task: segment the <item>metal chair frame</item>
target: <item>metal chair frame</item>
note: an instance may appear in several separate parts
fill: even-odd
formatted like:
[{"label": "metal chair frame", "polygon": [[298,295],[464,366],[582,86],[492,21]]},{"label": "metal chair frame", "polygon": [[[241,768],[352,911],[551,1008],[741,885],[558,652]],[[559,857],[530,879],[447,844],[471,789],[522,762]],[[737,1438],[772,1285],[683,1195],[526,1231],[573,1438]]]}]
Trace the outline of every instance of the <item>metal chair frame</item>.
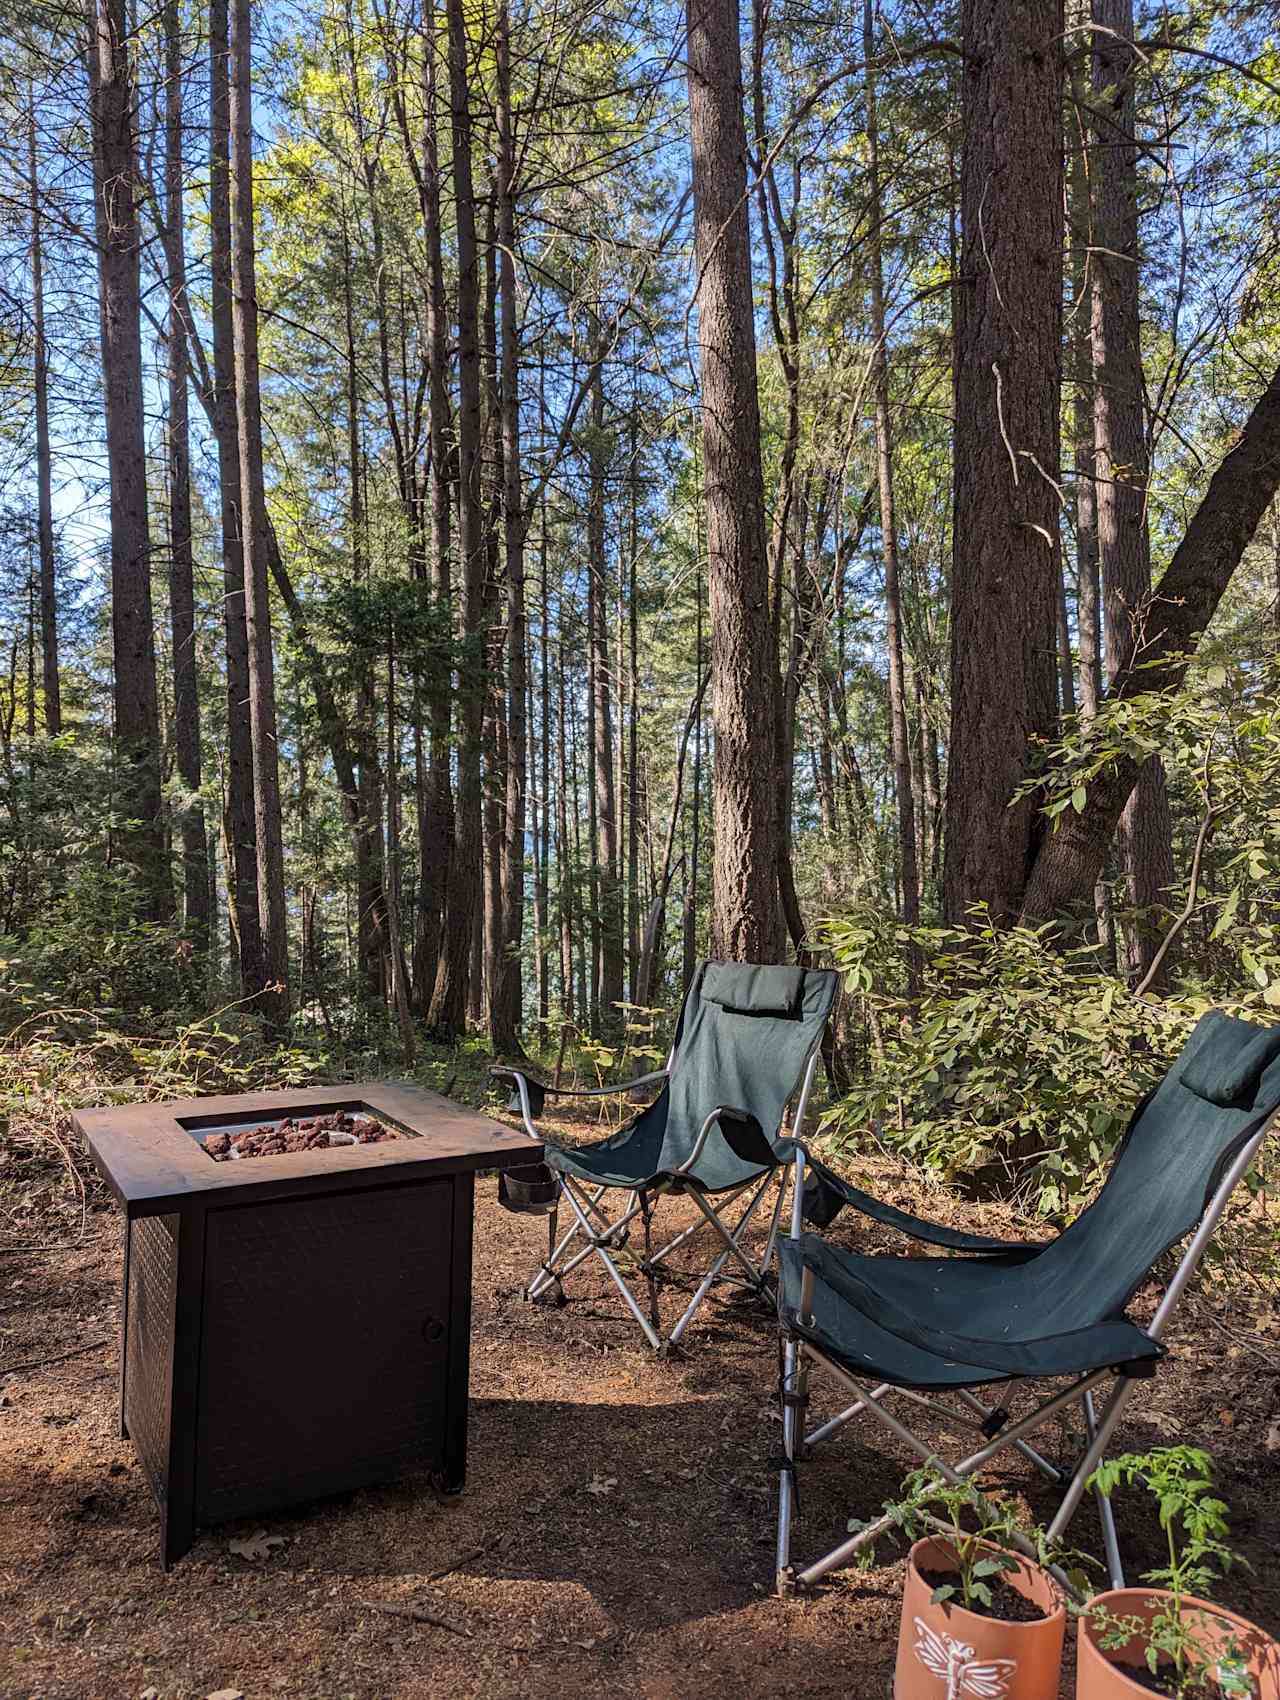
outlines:
[{"label": "metal chair frame", "polygon": [[[730,1263],[746,1287],[765,1298],[792,1164],[786,1161],[720,1193],[710,1194],[698,1184],[693,1172],[711,1137],[721,1137],[717,1124],[726,1107],[720,1106],[707,1114],[688,1158],[651,1188],[593,1187],[577,1178],[557,1173],[559,1195],[548,1216],[548,1256],[524,1293],[529,1300],[545,1299],[554,1287],[563,1296],[563,1279],[594,1255],[598,1257],[652,1349],[663,1355],[678,1347],[691,1322]],[[669,1334],[662,1334],[657,1301],[657,1279],[664,1260],[707,1228],[723,1243]],[[652,1201],[656,1195],[690,1196],[703,1218],[680,1231],[655,1251],[651,1244]],[[640,1216],[645,1232],[645,1253],[637,1266],[648,1287],[648,1315],[614,1259],[628,1241],[630,1226]],[[792,1138],[802,1135],[821,1045],[820,1031],[806,1059],[797,1094]],[[745,1250],[744,1239],[759,1206],[772,1186],[775,1191],[764,1252],[757,1264]],[[622,1085],[564,1092],[544,1086],[547,1096],[620,1096],[636,1088],[667,1080],[672,1056],[663,1070]],[[545,1140],[532,1115],[527,1079],[515,1069],[503,1071],[516,1084],[522,1118],[531,1137]],[[627,1192],[621,1213],[610,1218],[601,1202],[610,1191]],[[558,1239],[559,1201],[567,1202],[573,1219],[566,1233]],[[735,1202],[746,1199],[740,1215],[732,1222],[724,1218]]]},{"label": "metal chair frame", "polygon": [[[969,1389],[953,1390],[961,1409],[917,1389],[893,1384],[866,1385],[808,1339],[787,1330],[784,1319],[782,1384],[783,1456],[779,1474],[776,1570],[777,1592],[784,1597],[810,1587],[831,1572],[844,1567],[893,1524],[886,1514],[859,1528],[850,1538],[802,1568],[791,1563],[791,1541],[795,1504],[795,1467],[812,1448],[826,1441],[858,1416],[868,1412],[950,1484],[972,1477],[1001,1452],[1013,1446],[1050,1480],[1064,1485],[1063,1497],[1047,1531],[1051,1541],[1064,1535],[1109,1444],[1139,1378],[1108,1367],[1081,1374],[1018,1421],[1008,1424],[1005,1401],[1024,1380],[1043,1379],[1014,1377],[992,1384],[1002,1391],[995,1405],[988,1406]],[[1145,1331],[1153,1340],[1162,1340],[1181,1298],[1198,1269],[1231,1196],[1249,1170],[1268,1132],[1280,1122],[1279,1111],[1243,1146],[1220,1180]],[[986,1443],[951,1464],[886,1406],[891,1396],[983,1434]],[[1047,1421],[1077,1405],[1081,1412],[1088,1444],[1071,1472],[1058,1469],[1029,1444],[1029,1436]],[[816,1368],[854,1401],[808,1433],[803,1432],[810,1368]],[[1125,1585],[1111,1500],[1095,1490],[1108,1574],[1114,1589]],[[796,1151],[790,1238],[801,1238],[805,1153]],[[810,1317],[815,1275],[808,1267],[802,1275],[800,1321]],[[1095,1393],[1114,1377],[1114,1384],[1100,1414],[1095,1405]]]}]

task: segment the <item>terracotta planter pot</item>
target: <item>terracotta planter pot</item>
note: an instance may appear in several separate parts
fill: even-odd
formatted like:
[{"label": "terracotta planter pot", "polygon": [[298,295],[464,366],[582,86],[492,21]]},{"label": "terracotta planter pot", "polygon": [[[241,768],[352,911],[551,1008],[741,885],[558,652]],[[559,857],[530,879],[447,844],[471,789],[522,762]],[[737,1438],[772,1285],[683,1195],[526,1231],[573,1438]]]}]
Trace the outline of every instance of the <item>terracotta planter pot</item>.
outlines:
[{"label": "terracotta planter pot", "polygon": [[[1234,1640],[1247,1662],[1258,1700],[1280,1700],[1280,1645],[1251,1622],[1210,1602],[1192,1598],[1185,1600],[1186,1615],[1195,1620],[1194,1633],[1207,1648],[1225,1648]],[[1151,1700],[1151,1690],[1132,1680],[1118,1666],[1124,1663],[1141,1666],[1145,1661],[1145,1646],[1139,1637],[1124,1647],[1103,1651],[1098,1646],[1088,1617],[1079,1619],[1076,1692],[1077,1700],[1130,1700],[1139,1695]],[[1116,1617],[1136,1616],[1148,1621],[1167,1594],[1160,1590],[1139,1588],[1109,1591],[1096,1596],[1092,1604]]]},{"label": "terracotta planter pot", "polygon": [[955,1570],[954,1550],[943,1537],[932,1537],[916,1542],[908,1555],[893,1700],[1057,1700],[1066,1612],[1052,1579],[1031,1561],[1016,1556],[1016,1568],[1004,1571],[1000,1578],[1047,1614],[1031,1623],[1006,1621],[967,1611],[952,1600],[936,1605],[931,1602],[932,1588],[920,1574],[920,1570]]}]

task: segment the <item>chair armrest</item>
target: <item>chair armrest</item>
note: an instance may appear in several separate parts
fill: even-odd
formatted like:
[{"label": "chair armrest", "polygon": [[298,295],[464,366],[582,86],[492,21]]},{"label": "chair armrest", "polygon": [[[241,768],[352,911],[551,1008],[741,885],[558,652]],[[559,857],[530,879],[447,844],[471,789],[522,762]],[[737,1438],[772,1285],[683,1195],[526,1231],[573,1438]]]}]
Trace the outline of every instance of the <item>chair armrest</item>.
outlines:
[{"label": "chair armrest", "polygon": [[689,1156],[672,1173],[682,1175],[691,1173],[701,1157],[713,1128],[718,1125],[727,1144],[741,1159],[767,1167],[776,1166],[779,1158],[763,1133],[760,1122],[751,1112],[737,1107],[722,1105],[712,1110],[704,1120]]},{"label": "chair armrest", "polygon": [[1011,1261],[1024,1261],[1040,1253],[1049,1242],[1027,1242],[1011,1241],[949,1228],[899,1209],[850,1184],[810,1153],[806,1156],[810,1173],[805,1190],[804,1218],[818,1228],[828,1227],[845,1204],[861,1213],[918,1241],[961,1253],[1002,1257]]},{"label": "chair armrest", "polygon": [[571,1096],[591,1098],[623,1096],[634,1090],[667,1081],[666,1070],[657,1071],[619,1084],[592,1088],[561,1088],[535,1079],[518,1069],[508,1065],[494,1065],[489,1071],[490,1080],[513,1087],[506,1109],[522,1116],[529,1131],[537,1138],[542,1138],[534,1126],[534,1119],[542,1114],[546,1098]]}]

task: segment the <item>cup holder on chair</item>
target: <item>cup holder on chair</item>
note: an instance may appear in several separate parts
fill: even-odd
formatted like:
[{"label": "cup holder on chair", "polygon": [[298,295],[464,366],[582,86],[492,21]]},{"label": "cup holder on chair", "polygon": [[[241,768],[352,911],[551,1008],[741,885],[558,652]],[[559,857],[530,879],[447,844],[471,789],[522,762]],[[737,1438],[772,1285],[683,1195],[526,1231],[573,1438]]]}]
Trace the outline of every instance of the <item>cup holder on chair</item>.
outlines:
[{"label": "cup holder on chair", "polygon": [[503,1171],[499,1177],[498,1201],[507,1210],[520,1214],[549,1215],[556,1207],[559,1189],[556,1177],[544,1162]]}]

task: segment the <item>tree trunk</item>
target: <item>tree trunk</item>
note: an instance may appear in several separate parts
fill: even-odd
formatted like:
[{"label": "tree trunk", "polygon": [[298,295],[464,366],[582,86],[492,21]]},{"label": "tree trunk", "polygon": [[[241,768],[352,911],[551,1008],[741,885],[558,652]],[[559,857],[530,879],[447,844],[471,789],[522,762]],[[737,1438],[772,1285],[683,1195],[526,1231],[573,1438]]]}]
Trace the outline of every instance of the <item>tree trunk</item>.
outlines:
[{"label": "tree trunk", "polygon": [[213,391],[209,407],[218,453],[227,711],[226,788],[227,877],[229,922],[243,994],[250,995],[263,983],[262,937],[258,911],[256,827],[254,813],[253,748],[249,701],[249,673],[243,554],[240,535],[240,474],[235,388],[231,244],[229,54],[227,0],[210,0],[210,255]]},{"label": "tree trunk", "polygon": [[[1176,688],[1264,513],[1280,487],[1280,373],[1277,369],[1241,433],[1232,442],[1167,569],[1139,615],[1139,642],[1130,641],[1108,691],[1113,701]],[[1139,767],[1127,758],[1105,769],[1087,785],[1084,809],[1066,811],[1040,849],[1025,896],[1022,918],[1034,923],[1079,910],[1091,895],[1110,842],[1138,777]]]},{"label": "tree trunk", "polygon": [[458,280],[457,305],[459,387],[458,449],[463,653],[460,670],[460,733],[457,802],[440,965],[429,1018],[442,1037],[456,1037],[464,1031],[469,998],[473,928],[479,911],[481,855],[481,750],[483,705],[479,645],[484,593],[485,545],[480,478],[479,284],[472,171],[466,16],[463,0],[447,0]]},{"label": "tree trunk", "polygon": [[[1148,463],[1139,310],[1137,151],[1134,139],[1134,21],[1132,0],[1093,0],[1093,20],[1105,33],[1094,34],[1094,103],[1096,138],[1092,165],[1095,229],[1091,312],[1094,389],[1094,432],[1097,514],[1108,659],[1113,669],[1125,654],[1150,603],[1151,571],[1148,520]],[[1146,974],[1163,929],[1149,925],[1150,912],[1165,902],[1173,880],[1170,812],[1163,766],[1155,756],[1147,762],[1121,819],[1117,840],[1134,918],[1123,930],[1123,969],[1134,983]]]},{"label": "tree trunk", "polygon": [[136,203],[135,110],[136,93],[129,53],[129,30],[125,0],[94,0],[91,12],[90,91],[100,295],[101,351],[109,476],[114,732],[122,767],[122,853],[138,870],[144,914],[161,922],[173,916],[173,898],[161,818],[160,734],[153,624],[141,333],[140,234]]},{"label": "tree trunk", "polygon": [[508,0],[499,0],[496,47],[498,156],[497,163],[497,232],[499,252],[501,337],[500,398],[503,484],[502,506],[507,598],[507,732],[503,859],[502,940],[490,1002],[490,1035],[496,1053],[510,1055],[520,1051],[521,998],[527,767],[527,669],[525,594],[526,515],[523,507],[518,379],[518,334],[515,253],[516,152],[511,101],[510,25]]},{"label": "tree trunk", "polygon": [[623,925],[618,874],[618,836],[615,800],[613,702],[606,625],[606,506],[605,483],[607,468],[604,398],[601,368],[598,363],[591,380],[590,483],[587,520],[588,592],[588,636],[592,665],[592,769],[596,836],[594,852],[596,875],[599,951],[596,1000],[597,1020],[605,1030],[616,1026],[620,1019],[619,1005],[623,998]]},{"label": "tree trunk", "polygon": [[169,299],[167,330],[167,440],[169,517],[169,586],[174,689],[174,743],[177,774],[187,795],[181,814],[185,924],[202,959],[210,938],[208,855],[203,804],[199,795],[202,776],[194,601],[187,343],[188,303],[185,258],[183,123],[184,107],[184,74],[178,0],[166,0],[164,11],[166,101],[165,114],[165,253]]},{"label": "tree trunk", "polygon": [[268,561],[268,525],[264,482],[259,377],[252,168],[251,44],[251,0],[230,0],[230,117],[231,121],[233,321],[241,502],[241,529],[248,643],[250,716],[253,742],[254,808],[258,864],[258,902],[262,939],[263,984],[252,989],[269,1029],[279,1032],[287,1020],[289,1007],[287,929]]},{"label": "tree trunk", "polygon": [[951,638],[952,717],[946,807],[945,912],[952,923],[964,922],[971,904],[984,903],[999,924],[1016,918],[1042,829],[1033,798],[1010,802],[1031,770],[1037,739],[1051,737],[1056,725],[1059,419],[1062,233],[1062,0],[962,0],[964,148],[961,173],[962,255],[956,336],[955,487]]},{"label": "tree trunk", "polygon": [[[448,321],[441,239],[441,183],[437,135],[438,65],[435,4],[427,0],[423,24],[424,130],[422,212],[428,259],[427,335],[430,484],[431,565],[438,634],[442,641],[452,630],[450,432]],[[444,898],[447,890],[454,825],[450,754],[451,698],[448,667],[437,665],[430,670],[426,692],[430,730],[428,779],[418,807],[419,878],[414,961],[415,996],[421,1013],[427,1013],[439,966]]]},{"label": "tree trunk", "polygon": [[773,694],[776,688],[775,642],[769,607],[747,195],[747,167],[737,0],[689,0],[688,55],[703,440],[707,507],[713,708],[715,735],[712,949],[722,959],[775,962],[784,948],[777,880],[776,760]]},{"label": "tree trunk", "polygon": [[915,812],[905,697],[900,579],[894,498],[892,430],[889,406],[889,378],[884,299],[878,129],[873,55],[875,47],[872,0],[864,0],[863,19],[868,188],[871,205],[869,264],[873,339],[873,380],[877,466],[885,592],[885,609],[891,742],[898,817],[899,852],[904,921],[911,927],[919,923],[919,866],[917,858]]},{"label": "tree trunk", "polygon": [[40,581],[39,597],[45,730],[51,738],[60,735],[62,728],[59,663],[56,564],[52,507],[52,464],[49,422],[48,385],[49,364],[45,320],[42,219],[34,88],[34,82],[28,119],[28,162],[30,182],[30,207],[34,390],[36,435],[37,510]]}]

